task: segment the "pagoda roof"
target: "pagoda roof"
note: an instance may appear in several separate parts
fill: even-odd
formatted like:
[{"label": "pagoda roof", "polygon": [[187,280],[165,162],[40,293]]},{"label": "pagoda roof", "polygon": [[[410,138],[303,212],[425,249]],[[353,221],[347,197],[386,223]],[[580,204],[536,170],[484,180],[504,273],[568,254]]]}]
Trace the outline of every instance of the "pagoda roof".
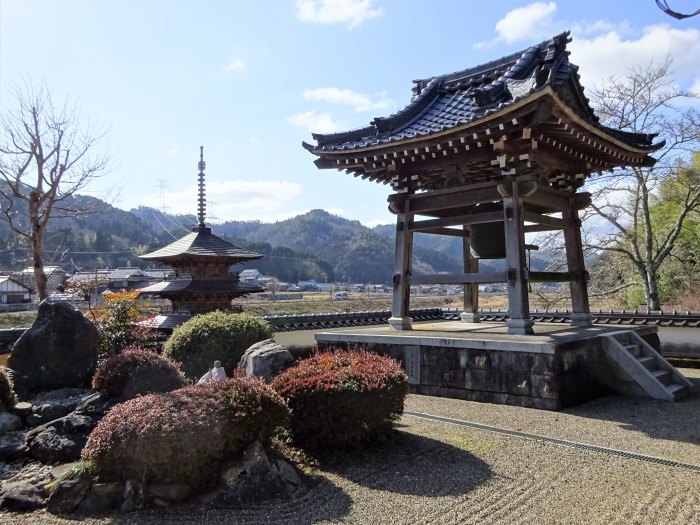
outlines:
[{"label": "pagoda roof", "polygon": [[[301,144],[310,152],[320,157],[315,164],[320,168],[346,169],[351,173],[386,183],[391,180],[389,173],[430,155],[442,157],[464,145],[482,148],[482,142],[493,143],[503,134],[511,133],[515,125],[519,130],[543,124],[560,127],[557,131],[566,140],[565,134],[584,135],[589,145],[595,140],[606,158],[598,165],[587,159],[588,172],[623,165],[646,164],[655,162],[647,154],[664,145],[652,143],[656,134],[639,134],[614,129],[601,125],[583,92],[576,65],[570,63],[566,47],[570,34],[566,32],[521,51],[475,67],[447,74],[414,81],[413,96],[409,104],[390,116],[374,118],[367,126],[350,131],[327,134],[312,134],[317,145]],[[596,148],[580,153],[593,158]],[[563,142],[554,136],[554,145]]]},{"label": "pagoda roof", "polygon": [[164,247],[153,252],[139,256],[143,259],[161,261],[167,263],[171,263],[176,260],[190,257],[203,258],[216,258],[231,264],[263,258],[263,255],[252,251],[237,247],[231,243],[220,238],[212,233],[210,228],[200,226],[193,229],[191,233]]},{"label": "pagoda roof", "polygon": [[229,294],[238,296],[253,293],[263,292],[265,289],[259,286],[228,279],[173,279],[175,280],[159,282],[145,288],[141,289],[141,293],[148,294],[157,294],[165,296],[184,293],[191,294]]}]

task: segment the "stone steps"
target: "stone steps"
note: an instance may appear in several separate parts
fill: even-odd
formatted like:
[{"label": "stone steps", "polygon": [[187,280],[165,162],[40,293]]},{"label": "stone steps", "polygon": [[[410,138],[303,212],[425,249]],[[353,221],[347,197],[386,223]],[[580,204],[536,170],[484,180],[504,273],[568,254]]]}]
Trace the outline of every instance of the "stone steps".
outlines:
[{"label": "stone steps", "polygon": [[[616,365],[620,371],[634,383],[648,396],[657,399],[672,401],[676,401],[687,395],[692,390],[692,383],[687,379],[645,341],[634,332],[627,330],[604,335],[604,346],[608,355]],[[620,390],[625,390],[621,384]]]}]

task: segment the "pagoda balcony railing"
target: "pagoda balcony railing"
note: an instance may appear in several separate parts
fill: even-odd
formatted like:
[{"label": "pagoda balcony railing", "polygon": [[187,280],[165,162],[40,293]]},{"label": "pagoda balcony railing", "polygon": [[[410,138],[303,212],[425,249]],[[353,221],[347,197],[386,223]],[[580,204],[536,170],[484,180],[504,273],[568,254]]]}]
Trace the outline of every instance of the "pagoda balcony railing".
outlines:
[{"label": "pagoda balcony railing", "polygon": [[232,278],[239,279],[239,272],[208,273],[204,272],[181,272],[177,275],[171,275],[164,278],[163,281],[168,281],[189,280],[195,278],[204,278],[212,280],[218,279],[223,280],[228,280]]},{"label": "pagoda balcony railing", "polygon": [[[185,315],[190,316],[194,314],[203,313],[209,311],[208,309],[204,308],[197,308],[193,309],[190,307],[180,306],[182,307],[165,306],[161,306],[158,312],[162,315]],[[221,310],[228,312],[239,313],[243,312],[243,307],[240,305],[232,305]]]},{"label": "pagoda balcony railing", "polygon": [[193,313],[189,307],[179,307],[167,306],[163,306],[159,308],[159,313],[165,315],[190,315]]}]

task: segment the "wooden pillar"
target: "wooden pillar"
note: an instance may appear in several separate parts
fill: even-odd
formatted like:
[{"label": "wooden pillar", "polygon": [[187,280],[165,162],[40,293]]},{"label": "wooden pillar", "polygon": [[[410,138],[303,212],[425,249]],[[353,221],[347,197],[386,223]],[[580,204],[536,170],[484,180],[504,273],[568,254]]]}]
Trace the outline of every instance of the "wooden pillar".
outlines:
[{"label": "wooden pillar", "polygon": [[394,273],[392,279],[393,286],[392,315],[388,321],[391,327],[397,330],[410,330],[412,321],[410,314],[410,285],[408,281],[412,268],[412,247],[413,235],[409,227],[413,214],[410,208],[410,198],[407,194],[400,204],[397,217],[395,244]]},{"label": "wooden pillar", "polygon": [[[464,296],[463,311],[460,315],[461,322],[476,323],[480,323],[479,308],[478,283],[466,283],[464,286]],[[472,257],[470,246],[470,225],[463,226],[464,231],[463,244],[463,267],[465,273],[478,273],[478,259]]]},{"label": "wooden pillar", "polygon": [[564,233],[566,252],[568,271],[574,274],[574,280],[570,281],[570,289],[572,301],[572,312],[570,326],[589,327],[593,325],[590,311],[586,279],[584,256],[580,230],[581,224],[573,199],[570,199],[570,208],[563,212],[563,216],[567,221]]},{"label": "wooden pillar", "polygon": [[507,334],[533,334],[533,322],[529,314],[528,282],[525,277],[526,267],[524,225],[522,202],[519,195],[519,190],[517,182],[507,182],[498,186],[503,199],[506,258],[508,277],[508,285],[509,317],[507,323]]}]

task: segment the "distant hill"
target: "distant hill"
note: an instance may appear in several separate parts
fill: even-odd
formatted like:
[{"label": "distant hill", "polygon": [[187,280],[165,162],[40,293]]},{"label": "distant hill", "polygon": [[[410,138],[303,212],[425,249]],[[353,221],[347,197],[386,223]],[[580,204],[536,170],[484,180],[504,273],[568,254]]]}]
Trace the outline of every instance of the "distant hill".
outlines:
[{"label": "distant hill", "polygon": [[[215,233],[239,246],[262,253],[265,257],[241,267],[254,268],[285,281],[295,281],[312,278],[322,282],[335,281],[373,283],[390,283],[393,271],[394,225],[385,225],[369,228],[354,220],[347,219],[317,209],[290,219],[273,223],[254,221],[229,221],[211,226]],[[85,217],[53,219],[45,237],[46,263],[62,265],[67,271],[76,268],[147,266],[138,256],[163,246],[191,231],[197,221],[194,215],[167,214],[150,207],[140,207],[127,212],[92,197],[76,196],[79,205],[93,207],[93,212]],[[462,272],[461,241],[457,238],[417,234],[415,238],[413,269],[415,274],[444,272],[453,273]],[[28,265],[31,254],[23,240],[10,230],[5,222],[0,221],[0,241],[5,248],[0,250],[0,268],[14,270]],[[489,267],[492,263],[484,261],[483,265]]]}]

